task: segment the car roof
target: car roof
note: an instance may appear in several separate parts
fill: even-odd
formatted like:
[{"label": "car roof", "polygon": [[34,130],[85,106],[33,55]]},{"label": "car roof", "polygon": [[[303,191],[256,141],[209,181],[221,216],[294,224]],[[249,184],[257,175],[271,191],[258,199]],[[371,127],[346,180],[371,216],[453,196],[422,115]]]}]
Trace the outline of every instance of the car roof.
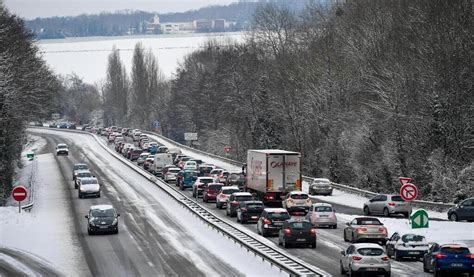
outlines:
[{"label": "car roof", "polygon": [[366,248],[376,248],[384,250],[384,248],[378,244],[374,243],[353,243],[355,244],[351,244],[357,249]]},{"label": "car roof", "polygon": [[243,203],[248,204],[254,203],[258,203],[263,205],[263,202],[258,200],[246,200],[248,201],[243,201]]},{"label": "car roof", "polygon": [[90,173],[91,173],[91,171],[87,169],[79,169],[81,170],[76,170],[76,173],[87,173],[85,172]]},{"label": "car roof", "polygon": [[297,222],[306,222],[311,223],[308,219],[304,218],[300,218],[292,217],[290,219],[286,220],[288,223]]},{"label": "car roof", "polygon": [[80,180],[94,180],[98,182],[97,178],[93,177],[82,177],[84,178],[80,178]]},{"label": "car roof", "polygon": [[468,248],[468,246],[464,243],[444,243],[446,244],[441,244],[440,246],[441,248],[446,247],[451,247],[455,248],[459,247]]},{"label": "car roof", "polygon": [[115,210],[113,206],[111,205],[105,204],[101,204],[103,205],[95,205],[90,207],[90,210],[106,210],[113,209]]},{"label": "car roof", "polygon": [[80,166],[84,165],[87,166],[87,164],[83,163],[77,163],[73,165],[76,166]]},{"label": "car roof", "polygon": [[64,143],[61,143],[57,144],[57,146],[66,146],[68,145]]},{"label": "car roof", "polygon": [[282,213],[285,212],[287,213],[288,211],[286,209],[282,208],[265,208],[264,211],[269,212],[278,212]]},{"label": "car roof", "polygon": [[330,182],[330,180],[326,178],[314,178],[313,181],[325,181]]},{"label": "car roof", "polygon": [[302,191],[292,191],[288,193],[291,195],[298,194],[306,194],[306,195],[308,194]]},{"label": "car roof", "polygon": [[212,177],[198,177],[199,180],[204,179],[209,179],[214,180],[214,178]]},{"label": "car roof", "polygon": [[236,196],[252,196],[252,194],[248,192],[234,192],[233,195]]},{"label": "car roof", "polygon": [[315,206],[313,207],[317,206],[321,206],[332,207],[332,205],[328,203],[315,203],[311,206]]}]

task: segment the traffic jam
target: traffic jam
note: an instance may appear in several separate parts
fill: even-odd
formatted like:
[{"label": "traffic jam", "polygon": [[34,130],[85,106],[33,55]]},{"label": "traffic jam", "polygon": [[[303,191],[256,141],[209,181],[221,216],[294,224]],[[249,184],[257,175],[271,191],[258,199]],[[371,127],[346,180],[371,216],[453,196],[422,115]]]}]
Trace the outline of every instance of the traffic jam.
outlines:
[{"label": "traffic jam", "polygon": [[[414,222],[422,227],[424,219],[427,223],[428,218],[422,209],[413,214],[410,200],[416,198],[416,186],[412,185],[409,178],[401,178],[402,189],[400,195],[377,194],[361,207],[364,215],[357,216],[342,226],[338,225],[338,220],[335,208],[330,203],[316,202],[314,195],[332,196],[333,190],[331,181],[324,178],[314,178],[309,185],[307,193],[302,190],[301,155],[297,152],[273,149],[269,150],[248,150],[246,163],[239,172],[232,172],[202,160],[183,154],[179,148],[171,148],[161,145],[139,130],[113,126],[108,128],[88,128],[84,130],[104,137],[110,147],[125,158],[192,198],[225,217],[234,218],[237,223],[244,224],[263,237],[273,237],[281,248],[305,248],[316,249],[318,244],[318,230],[323,228],[329,232],[333,229],[343,228],[341,241],[348,242],[348,247],[340,251],[339,265],[341,274],[351,276],[368,274],[390,276],[393,261],[420,261],[424,272],[431,272],[436,276],[450,276],[455,273],[474,275],[474,255],[465,244],[459,243],[441,244],[429,241],[422,235],[409,232],[395,232],[389,236],[390,232],[377,216],[394,217],[404,221],[411,216]],[[89,235],[97,233],[118,233],[118,221],[120,214],[110,205],[94,205],[86,216]],[[98,181],[85,163],[73,165],[72,179],[78,192],[78,198],[100,197],[100,186]],[[474,219],[472,213],[463,213],[450,209],[447,217],[454,221]],[[57,155],[68,155],[67,145],[62,144],[57,146]],[[474,205],[474,199],[470,198],[456,207]],[[420,217],[413,218],[418,212]]]}]

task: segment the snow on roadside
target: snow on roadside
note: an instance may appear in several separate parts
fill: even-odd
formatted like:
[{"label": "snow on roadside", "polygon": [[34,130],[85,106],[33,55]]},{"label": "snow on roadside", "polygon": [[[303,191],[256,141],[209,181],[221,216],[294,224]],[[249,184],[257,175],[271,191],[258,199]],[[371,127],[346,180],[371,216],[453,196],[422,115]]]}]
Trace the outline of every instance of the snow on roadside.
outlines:
[{"label": "snow on roadside", "polygon": [[70,213],[70,209],[65,190],[61,188],[62,184],[62,178],[55,160],[53,154],[46,154],[37,156],[38,162],[38,176],[37,180],[35,204],[31,212],[24,212],[18,213],[18,208],[14,207],[0,207],[0,245],[29,252],[38,256],[48,261],[59,271],[68,276],[83,276],[90,275],[86,262],[83,256],[83,252],[77,239],[73,234],[75,234],[73,218]]},{"label": "snow on roadside", "polygon": [[[460,243],[458,242],[466,243],[474,251],[474,223],[462,222],[436,221],[429,221],[429,228],[419,229],[411,229],[411,225],[409,224],[408,219],[384,218],[378,218],[387,228],[390,237],[395,232],[420,234],[426,237],[429,242],[446,243]],[[351,215],[338,213],[338,219],[347,222],[353,220],[358,215]]]}]

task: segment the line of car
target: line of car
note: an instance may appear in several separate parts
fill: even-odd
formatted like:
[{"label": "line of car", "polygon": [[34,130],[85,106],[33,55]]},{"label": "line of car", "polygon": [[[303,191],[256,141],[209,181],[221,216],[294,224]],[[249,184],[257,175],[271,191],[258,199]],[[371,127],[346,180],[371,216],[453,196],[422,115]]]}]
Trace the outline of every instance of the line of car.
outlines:
[{"label": "line of car", "polygon": [[[308,194],[298,191],[288,193],[282,201],[283,208],[277,208],[265,207],[263,202],[255,200],[255,195],[241,190],[245,187],[245,176],[241,173],[232,173],[239,181],[239,185],[233,186],[229,182],[230,173],[223,169],[183,155],[177,151],[171,154],[173,162],[162,167],[162,172],[149,171],[169,182],[174,183],[182,190],[191,188],[193,197],[202,197],[203,202],[215,201],[218,209],[225,208],[228,216],[237,217],[237,221],[242,223],[255,222],[257,226],[257,232],[263,236],[269,236],[278,234],[278,242],[285,247],[300,244],[308,245],[315,248],[317,243],[316,227],[326,226],[337,229],[337,220],[335,211],[330,204],[322,203],[312,203]],[[408,217],[411,213],[411,206],[396,195],[377,195],[364,204],[363,210],[366,216],[356,218],[350,222],[346,223],[343,233],[344,240],[353,242],[346,250],[342,251],[340,261],[341,273],[350,275],[369,272],[390,276],[390,256],[399,261],[406,258],[417,259],[423,259],[423,268],[427,271],[432,270],[437,276],[442,272],[468,272],[472,275],[474,271],[473,258],[471,252],[465,253],[465,245],[460,244],[438,245],[438,248],[431,248],[423,236],[407,233],[403,234],[395,233],[388,239],[388,229],[376,218],[369,215],[377,214],[388,216],[399,214]],[[327,179],[317,179],[310,185],[309,194],[321,194],[332,195],[332,189]],[[137,164],[145,167],[146,161],[149,161],[148,169],[155,163],[155,159],[148,160],[151,153],[142,158]],[[451,256],[437,253],[441,251],[453,251],[459,248],[464,255]],[[143,153],[149,149],[144,149],[139,137],[135,138],[131,137],[137,142]],[[449,266],[445,266],[448,259],[439,261],[448,257],[451,262]],[[207,169],[201,171],[200,164]],[[171,168],[175,172],[168,172]]]}]

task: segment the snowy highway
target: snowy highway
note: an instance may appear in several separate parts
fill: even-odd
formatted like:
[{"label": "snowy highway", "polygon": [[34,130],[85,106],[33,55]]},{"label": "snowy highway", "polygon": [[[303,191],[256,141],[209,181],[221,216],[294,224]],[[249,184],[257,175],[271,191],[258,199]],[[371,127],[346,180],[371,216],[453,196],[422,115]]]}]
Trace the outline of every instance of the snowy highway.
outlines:
[{"label": "snowy highway", "polygon": [[[154,276],[158,275],[201,276],[280,275],[279,270],[258,259],[228,239],[209,228],[147,179],[124,165],[99,146],[93,138],[86,134],[69,133],[50,130],[31,130],[36,135],[43,136],[48,141],[47,151],[52,152],[57,143],[65,142],[70,145],[70,155],[55,157],[60,170],[63,188],[68,192],[69,208],[73,215],[74,232],[78,239],[91,275],[96,276]],[[119,220],[119,235],[106,235],[88,236],[85,217],[90,206],[97,204],[112,204],[122,216]],[[102,185],[102,198],[79,199],[71,177],[73,163],[86,162]]]},{"label": "snowy highway", "polygon": [[[64,185],[70,198],[70,207],[73,212],[75,229],[92,275],[109,275],[109,273],[119,276],[164,274],[169,275],[270,275],[274,276],[278,271],[257,259],[216,232],[211,230],[201,221],[194,217],[149,180],[126,166],[101,147],[94,138],[87,134],[59,131],[48,129],[29,129],[32,133],[46,137],[50,152],[57,143],[66,142],[72,147],[69,157],[55,157],[62,173]],[[340,204],[335,206],[338,216],[338,229],[318,229],[318,245],[316,249],[306,248],[285,249],[286,252],[333,275],[340,275],[339,268],[340,251],[351,244],[342,240],[344,224],[353,217],[362,213],[361,209]],[[112,203],[122,215],[120,225],[120,235],[88,237],[84,217],[91,204]],[[102,198],[79,200],[71,179],[71,170],[73,163],[85,162],[90,166],[102,185]],[[225,215],[225,211],[216,209],[215,203],[203,203],[200,199],[196,201],[223,220],[228,222],[270,244],[278,246],[278,238],[264,238],[258,235],[255,224],[240,224]],[[423,272],[422,262],[408,261],[399,262],[392,260],[392,276],[432,276]],[[392,228],[403,228],[408,222],[401,218],[381,219]],[[441,224],[459,224],[465,227],[471,223],[438,222]],[[155,140],[166,145],[160,138],[151,136]],[[186,190],[185,195],[191,198],[192,192]],[[216,161],[197,156],[211,163]],[[198,153],[185,153],[194,156]]]}]

